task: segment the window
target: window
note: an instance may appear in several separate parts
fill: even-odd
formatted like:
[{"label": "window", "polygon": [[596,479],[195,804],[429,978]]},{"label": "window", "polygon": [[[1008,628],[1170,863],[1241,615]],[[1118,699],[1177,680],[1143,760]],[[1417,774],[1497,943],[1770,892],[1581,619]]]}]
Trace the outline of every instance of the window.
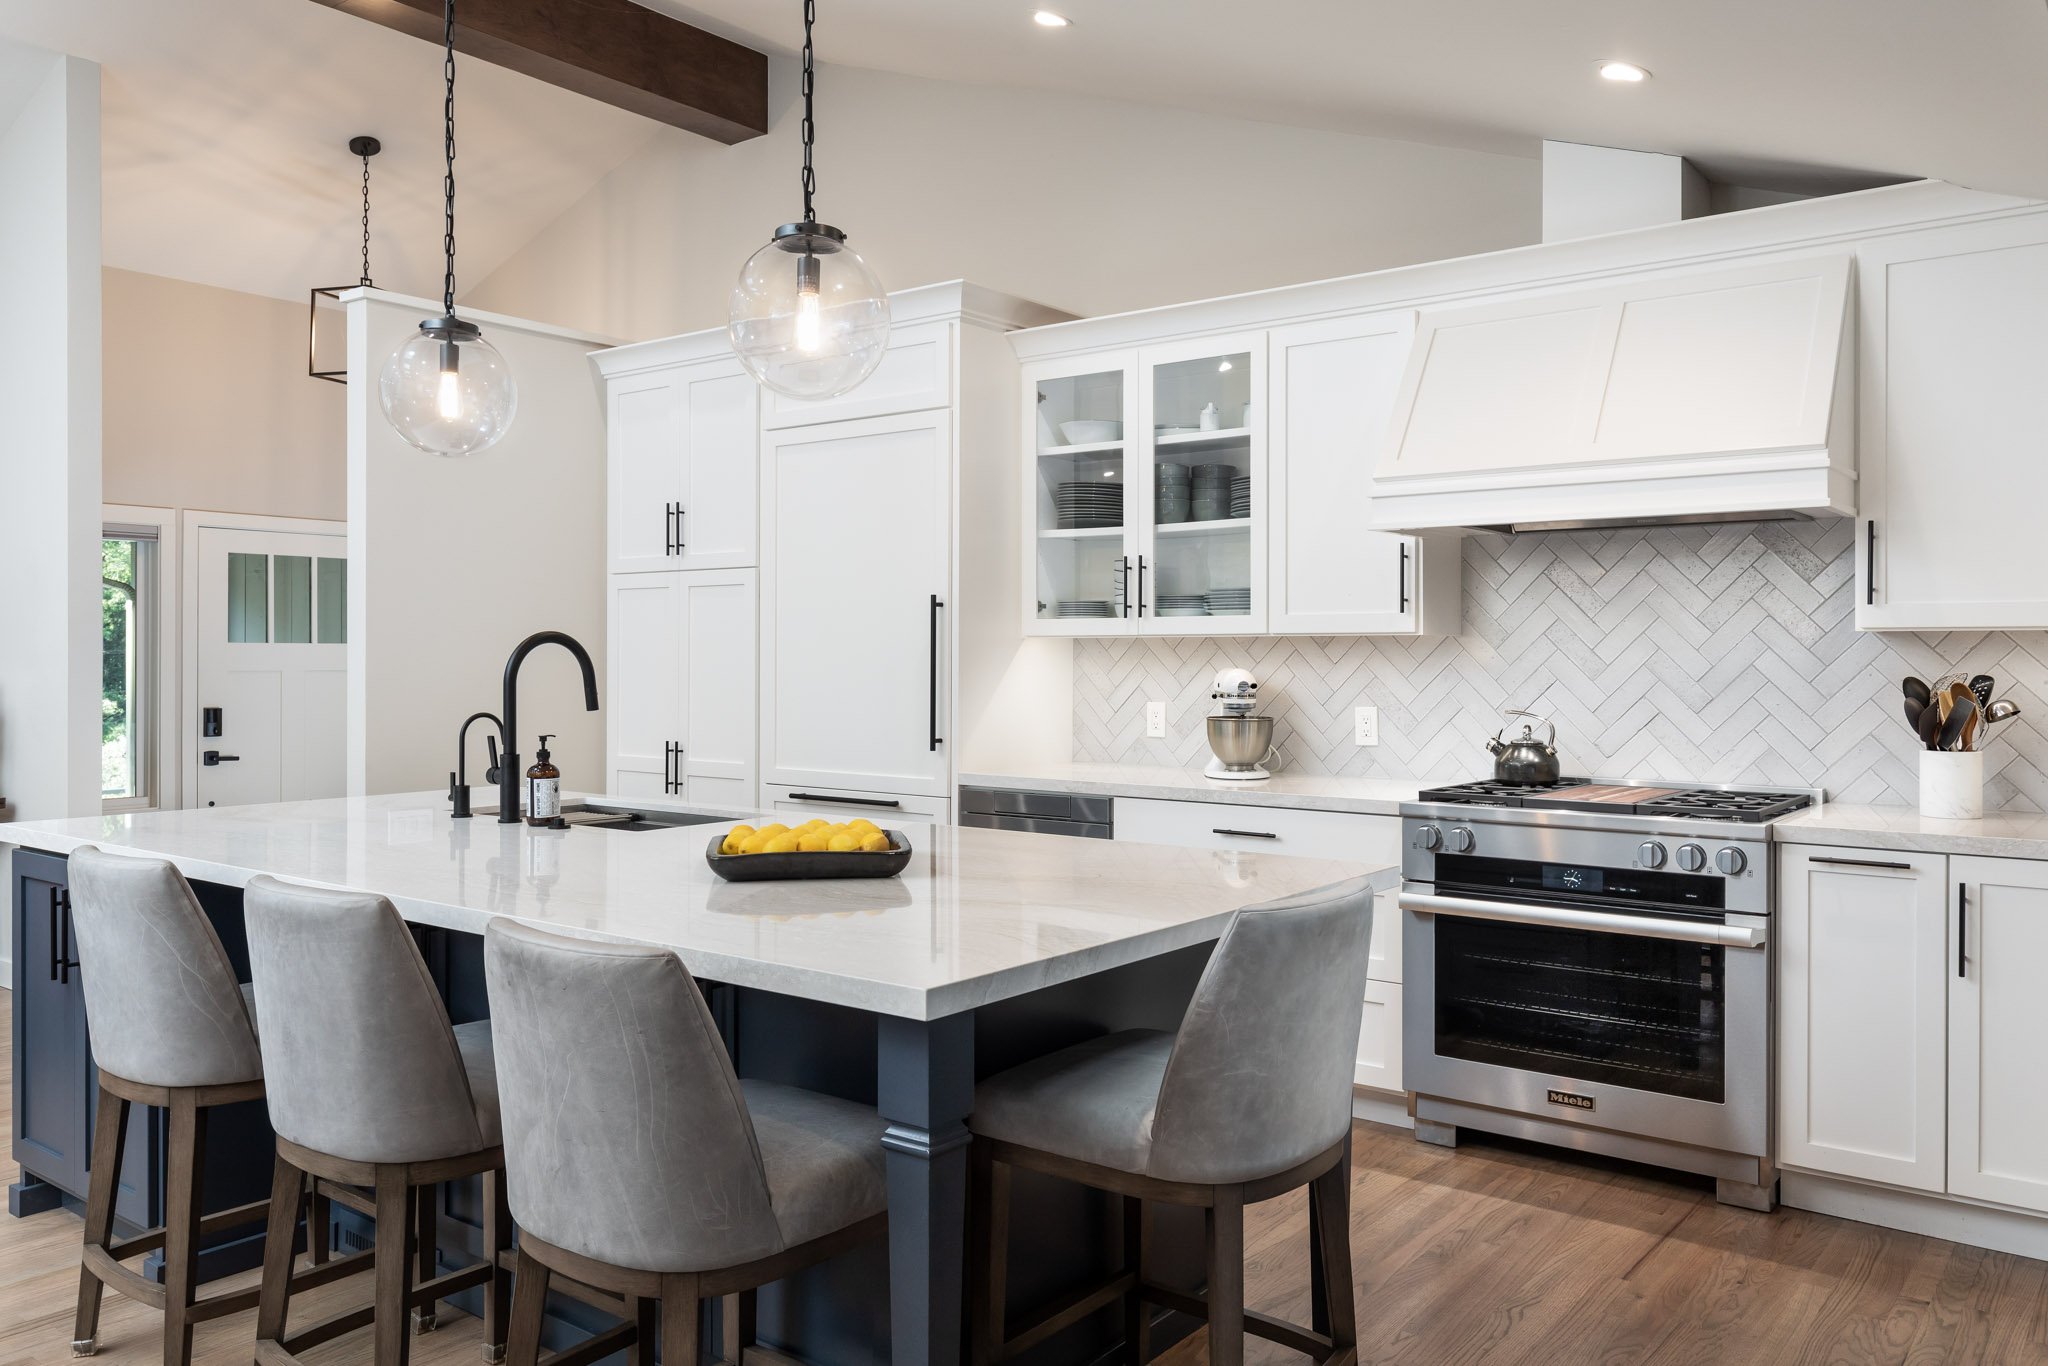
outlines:
[{"label": "window", "polygon": [[107,527],[102,532],[102,806],[108,810],[146,809],[158,805],[156,764],[158,613],[158,548],[155,528]]}]

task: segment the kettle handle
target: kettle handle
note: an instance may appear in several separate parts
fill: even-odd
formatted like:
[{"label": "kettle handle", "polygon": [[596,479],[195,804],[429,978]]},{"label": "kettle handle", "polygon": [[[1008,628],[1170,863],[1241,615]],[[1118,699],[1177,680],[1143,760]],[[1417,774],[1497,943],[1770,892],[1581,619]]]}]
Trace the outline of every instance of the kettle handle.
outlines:
[{"label": "kettle handle", "polygon": [[1548,717],[1532,711],[1517,709],[1509,709],[1502,714],[1512,717],[1521,717],[1544,724],[1549,733],[1545,743],[1546,747],[1554,749],[1556,736],[1555,724]]}]

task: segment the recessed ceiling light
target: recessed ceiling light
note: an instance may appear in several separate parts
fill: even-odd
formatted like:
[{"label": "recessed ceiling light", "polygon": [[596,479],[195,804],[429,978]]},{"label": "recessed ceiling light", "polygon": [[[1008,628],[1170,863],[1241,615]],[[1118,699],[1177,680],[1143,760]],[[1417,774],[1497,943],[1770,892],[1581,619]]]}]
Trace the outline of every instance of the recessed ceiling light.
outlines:
[{"label": "recessed ceiling light", "polygon": [[1639,83],[1648,79],[1650,75],[1648,70],[1632,63],[1615,60],[1607,60],[1599,64],[1599,74],[1606,80],[1623,83]]},{"label": "recessed ceiling light", "polygon": [[1071,21],[1061,14],[1048,10],[1041,9],[1034,12],[1033,21],[1039,26],[1049,28],[1062,28],[1070,26]]}]

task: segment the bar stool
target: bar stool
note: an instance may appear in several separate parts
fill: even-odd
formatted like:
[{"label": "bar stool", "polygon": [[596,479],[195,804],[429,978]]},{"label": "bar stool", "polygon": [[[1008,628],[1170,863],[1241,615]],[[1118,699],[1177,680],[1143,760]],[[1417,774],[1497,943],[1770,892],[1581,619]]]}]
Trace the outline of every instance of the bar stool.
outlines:
[{"label": "bar stool", "polygon": [[[1338,1366],[1356,1361],[1355,1307],[1349,1253],[1351,1081],[1366,983],[1372,911],[1371,885],[1361,879],[1239,910],[1214,951],[1177,1033],[1128,1031],[1085,1042],[1012,1069],[979,1084],[973,1116],[970,1359],[981,1366],[1011,1358],[1111,1303],[1123,1303],[1128,1344],[1140,1364],[1147,1359],[1146,1304],[1159,1304],[1206,1319],[1210,1366],[1239,1366],[1246,1331]],[[1074,1297],[1013,1336],[1007,1335],[1005,1302],[1008,1169],[1015,1166],[1077,1182],[1123,1197],[1124,1265],[1107,1282]],[[1243,1305],[1244,1208],[1306,1185],[1310,1187],[1313,1330],[1246,1312]],[[1149,1200],[1205,1209],[1207,1294],[1195,1297],[1145,1280],[1144,1207]]]},{"label": "bar stool", "polygon": [[692,1366],[699,1360],[699,1301],[738,1293],[738,1332],[732,1360],[753,1344],[754,1290],[886,1231],[883,1121],[872,1108],[788,1086],[738,1079],[695,982],[679,958],[665,950],[570,939],[497,920],[486,929],[486,973],[496,1027],[511,1204],[520,1229],[509,1354],[512,1366],[536,1366],[545,1298],[553,1277],[565,1280],[558,1288],[627,1321],[549,1361],[591,1361],[633,1343],[635,1363],[651,1363],[657,1304],[662,1362]]},{"label": "bar stool", "polygon": [[[163,1362],[181,1366],[190,1361],[193,1325],[249,1308],[257,1302],[254,1289],[199,1298],[194,1281],[200,1236],[266,1219],[268,1201],[257,1201],[210,1215],[201,1215],[208,1108],[263,1097],[263,1072],[251,1006],[214,928],[182,875],[166,861],[111,855],[86,845],[69,856],[70,899],[80,955],[89,1037],[98,1069],[98,1094],[72,1355],[94,1355],[104,1287],[164,1311]],[[164,1225],[129,1240],[113,1240],[115,1205],[131,1105],[156,1105],[168,1110]],[[161,1248],[164,1260],[164,1283],[153,1282],[120,1262]],[[315,1261],[325,1261],[323,1201],[308,1217]],[[287,1264],[300,1204],[292,1191],[282,1218]]]},{"label": "bar stool", "polygon": [[[309,888],[258,876],[247,885],[244,902],[264,1064],[270,1081],[266,1098],[277,1144],[269,1242],[258,1304],[256,1362],[296,1363],[298,1353],[365,1326],[372,1327],[376,1366],[403,1366],[409,1359],[408,1311],[419,1310],[418,1329],[430,1330],[437,1301],[462,1290],[485,1286],[484,1360],[502,1360],[510,1286],[496,1255],[510,1245],[490,1021],[452,1027],[420,953],[395,907],[378,894]],[[314,1192],[374,1218],[378,1236],[368,1257],[376,1278],[373,1303],[287,1333],[290,1292],[288,1243],[278,1236],[280,1206],[308,1180]],[[484,1181],[483,1261],[437,1277],[434,1185],[475,1175]]]}]

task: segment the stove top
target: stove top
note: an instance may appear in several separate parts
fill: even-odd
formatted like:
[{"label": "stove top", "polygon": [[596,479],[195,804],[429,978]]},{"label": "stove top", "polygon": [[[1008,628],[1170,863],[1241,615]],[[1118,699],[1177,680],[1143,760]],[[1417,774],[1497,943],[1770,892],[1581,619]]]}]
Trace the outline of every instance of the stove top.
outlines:
[{"label": "stove top", "polygon": [[1656,784],[1603,783],[1583,778],[1563,778],[1551,784],[1529,786],[1485,780],[1423,790],[1416,800],[1422,804],[1594,812],[1602,814],[1665,817],[1761,824],[1814,804],[1812,792]]}]

